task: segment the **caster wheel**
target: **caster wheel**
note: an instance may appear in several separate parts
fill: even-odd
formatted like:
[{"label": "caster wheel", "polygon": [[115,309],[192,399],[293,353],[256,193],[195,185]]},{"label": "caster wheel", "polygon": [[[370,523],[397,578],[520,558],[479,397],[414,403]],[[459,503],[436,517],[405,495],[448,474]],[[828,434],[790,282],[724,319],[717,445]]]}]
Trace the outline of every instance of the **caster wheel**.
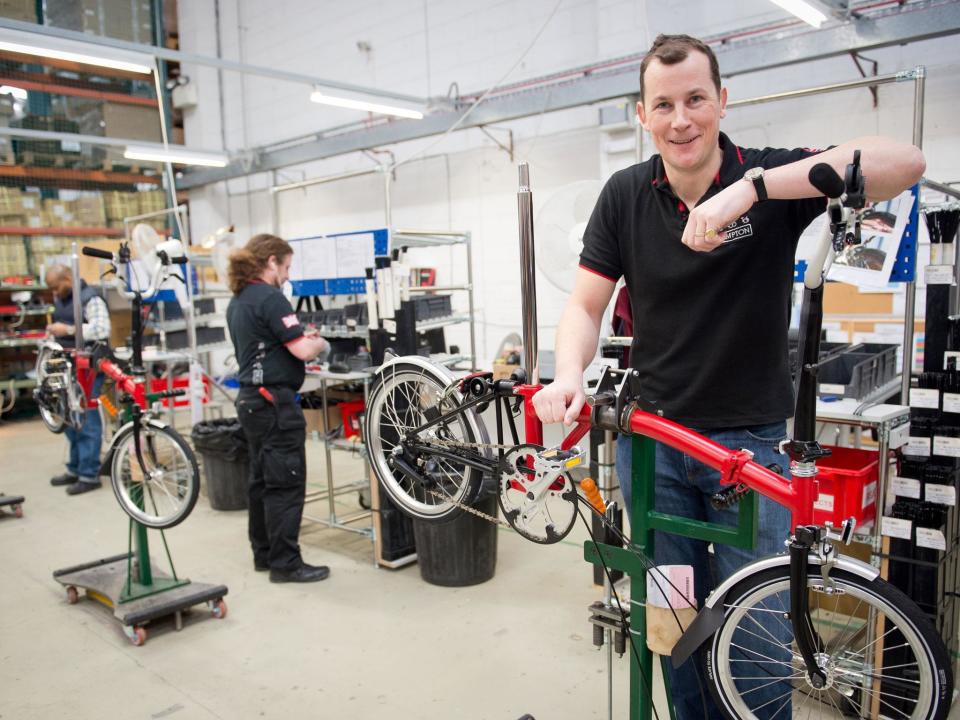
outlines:
[{"label": "caster wheel", "polygon": [[131,643],[135,646],[140,646],[144,645],[147,639],[146,629],[140,625],[135,627],[125,627],[124,631]]},{"label": "caster wheel", "polygon": [[13,506],[13,510],[14,514],[17,518],[22,518],[24,514],[23,507],[18,504]]},{"label": "caster wheel", "polygon": [[67,602],[72,605],[72,604],[76,604],[79,600],[79,592],[75,586],[68,586],[66,589]]},{"label": "caster wheel", "polygon": [[227,616],[227,606],[224,600],[221,598],[212,602],[211,607],[211,613],[214,618],[223,619]]}]

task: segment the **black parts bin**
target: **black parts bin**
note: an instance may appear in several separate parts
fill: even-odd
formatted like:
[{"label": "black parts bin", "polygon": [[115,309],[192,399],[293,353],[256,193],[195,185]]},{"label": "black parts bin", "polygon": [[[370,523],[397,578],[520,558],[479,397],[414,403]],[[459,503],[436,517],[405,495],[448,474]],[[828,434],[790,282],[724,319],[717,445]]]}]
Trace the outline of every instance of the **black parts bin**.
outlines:
[{"label": "black parts bin", "polygon": [[[413,526],[418,563],[423,580],[434,585],[453,587],[476,585],[491,580],[495,573],[497,545],[497,525],[470,513],[464,512],[447,522],[431,522],[413,519]],[[473,508],[493,517],[497,517],[498,507],[496,494],[484,493],[471,504]]]},{"label": "black parts bin", "polygon": [[249,472],[248,444],[240,424],[236,418],[205,421],[194,425],[191,436],[195,450],[202,456],[208,498],[213,509],[226,511],[247,509],[248,505],[247,493]]}]

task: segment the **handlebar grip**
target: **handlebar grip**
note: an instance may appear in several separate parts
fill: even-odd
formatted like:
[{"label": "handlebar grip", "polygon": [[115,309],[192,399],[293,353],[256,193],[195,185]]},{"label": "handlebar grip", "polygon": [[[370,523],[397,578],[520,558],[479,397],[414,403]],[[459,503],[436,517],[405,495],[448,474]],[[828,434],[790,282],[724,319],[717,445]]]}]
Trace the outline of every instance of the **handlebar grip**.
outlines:
[{"label": "handlebar grip", "polygon": [[187,393],[186,389],[182,388],[178,388],[176,389],[168,390],[158,393],[158,398],[169,398],[181,396],[185,395]]},{"label": "handlebar grip", "polygon": [[170,264],[187,264],[188,260],[187,256],[178,256],[176,257],[171,257],[169,260]]},{"label": "handlebar grip", "polygon": [[818,163],[811,168],[808,174],[808,180],[815,188],[829,198],[838,198],[844,193],[845,187],[843,180],[833,167],[826,163]]},{"label": "handlebar grip", "polygon": [[81,251],[84,255],[110,260],[113,260],[113,253],[109,252],[109,251],[87,246],[84,246]]}]

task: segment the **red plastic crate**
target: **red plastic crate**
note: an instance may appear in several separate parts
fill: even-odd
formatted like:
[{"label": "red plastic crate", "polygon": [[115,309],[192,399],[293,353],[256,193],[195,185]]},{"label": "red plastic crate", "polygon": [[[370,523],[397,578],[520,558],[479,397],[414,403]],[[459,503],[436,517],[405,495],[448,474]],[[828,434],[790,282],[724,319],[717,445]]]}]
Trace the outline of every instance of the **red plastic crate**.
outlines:
[{"label": "red plastic crate", "polygon": [[819,524],[829,521],[836,527],[849,517],[855,517],[858,526],[873,520],[876,514],[876,502],[879,467],[879,454],[875,451],[855,448],[827,446],[832,452],[831,456],[817,460],[819,488],[819,497],[814,506],[814,521]]},{"label": "red plastic crate", "polygon": [[[174,407],[185,407],[189,406],[189,375],[182,375],[173,378],[171,385],[173,389],[177,389],[182,388],[188,391],[188,394],[172,398],[166,398],[162,400],[164,407],[169,407],[172,401]],[[168,389],[167,378],[151,378],[149,391],[153,393],[163,392]],[[203,404],[208,403],[210,396],[210,390],[208,377],[203,376],[203,383],[204,387],[203,394]]]},{"label": "red plastic crate", "polygon": [[344,431],[344,438],[350,438],[360,434],[360,424],[359,415],[364,409],[365,405],[362,399],[357,401],[347,401],[341,402],[338,406],[340,410]]}]

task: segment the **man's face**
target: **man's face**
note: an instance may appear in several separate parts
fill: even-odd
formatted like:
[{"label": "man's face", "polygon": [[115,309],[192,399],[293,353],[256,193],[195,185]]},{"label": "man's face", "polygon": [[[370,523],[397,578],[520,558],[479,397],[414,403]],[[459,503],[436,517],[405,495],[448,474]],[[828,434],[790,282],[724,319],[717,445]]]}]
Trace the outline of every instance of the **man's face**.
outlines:
[{"label": "man's face", "polygon": [[69,295],[72,288],[71,277],[64,275],[52,278],[46,278],[48,286],[57,298],[64,299]]},{"label": "man's face", "polygon": [[698,51],[692,51],[682,62],[667,66],[656,58],[649,64],[644,75],[644,101],[637,104],[637,111],[642,125],[651,135],[665,163],[676,170],[695,172],[708,164],[718,148],[719,121],[725,114],[726,88],[718,93],[711,77],[709,60],[706,55]]},{"label": "man's face", "polygon": [[277,273],[274,284],[277,288],[281,288],[289,279],[290,268],[292,263],[292,254],[288,254],[283,259],[283,260],[276,263]]}]

